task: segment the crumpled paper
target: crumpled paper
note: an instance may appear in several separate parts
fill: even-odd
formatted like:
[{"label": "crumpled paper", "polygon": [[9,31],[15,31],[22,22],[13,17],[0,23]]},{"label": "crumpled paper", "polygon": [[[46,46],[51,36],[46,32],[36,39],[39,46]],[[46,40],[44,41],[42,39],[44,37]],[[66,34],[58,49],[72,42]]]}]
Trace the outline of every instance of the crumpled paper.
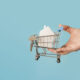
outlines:
[{"label": "crumpled paper", "polygon": [[55,37],[50,35],[55,35],[55,34],[51,29],[49,26],[44,25],[44,27],[39,33],[39,37],[38,46],[43,47],[51,48],[55,46],[53,44],[55,40]]},{"label": "crumpled paper", "polygon": [[39,36],[43,36],[54,35],[54,33],[49,26],[44,25],[44,28],[40,31]]}]

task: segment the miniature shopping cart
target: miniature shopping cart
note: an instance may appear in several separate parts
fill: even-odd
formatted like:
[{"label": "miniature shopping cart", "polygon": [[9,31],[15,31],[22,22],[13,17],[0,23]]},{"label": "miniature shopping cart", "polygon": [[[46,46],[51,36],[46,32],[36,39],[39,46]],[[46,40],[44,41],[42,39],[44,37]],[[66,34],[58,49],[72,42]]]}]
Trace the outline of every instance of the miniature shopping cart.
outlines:
[{"label": "miniature shopping cart", "polygon": [[[30,51],[32,51],[32,49],[34,47],[36,48],[36,56],[35,57],[36,60],[38,60],[40,58],[40,56],[45,56],[45,57],[52,57],[52,58],[57,58],[57,63],[60,63],[60,56],[62,56],[60,54],[54,54],[54,53],[51,53],[46,50],[50,48],[50,49],[56,49],[59,48],[60,32],[61,32],[61,30],[58,30],[59,31],[54,34],[54,35],[48,35],[48,36],[38,36],[38,35],[34,35],[29,38],[30,41],[31,41]],[[42,52],[39,52],[39,49],[42,49]],[[48,52],[48,53],[47,52]]]}]

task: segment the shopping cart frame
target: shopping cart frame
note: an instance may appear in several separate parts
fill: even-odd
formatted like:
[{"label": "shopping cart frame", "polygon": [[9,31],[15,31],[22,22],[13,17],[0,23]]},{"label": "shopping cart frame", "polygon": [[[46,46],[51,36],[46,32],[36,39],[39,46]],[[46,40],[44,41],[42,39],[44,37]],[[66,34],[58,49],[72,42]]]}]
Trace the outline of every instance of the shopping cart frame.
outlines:
[{"label": "shopping cart frame", "polygon": [[[49,57],[56,58],[57,58],[57,63],[60,63],[60,59],[61,55],[57,53],[57,54],[52,53],[48,53],[47,54],[46,49],[48,49],[49,47],[45,47],[41,46],[38,45],[38,39],[42,37],[50,37],[51,36],[56,37],[55,43],[55,47],[53,47],[52,49],[56,49],[59,48],[59,45],[60,33],[56,33],[53,35],[43,36],[39,36],[35,35],[31,36],[29,40],[31,41],[31,45],[30,49],[32,52],[32,47],[35,47],[36,49],[36,54],[35,58],[37,61],[40,57],[41,56]],[[40,53],[38,49],[41,48],[42,48],[44,52]],[[52,48],[50,47],[50,50]]]}]

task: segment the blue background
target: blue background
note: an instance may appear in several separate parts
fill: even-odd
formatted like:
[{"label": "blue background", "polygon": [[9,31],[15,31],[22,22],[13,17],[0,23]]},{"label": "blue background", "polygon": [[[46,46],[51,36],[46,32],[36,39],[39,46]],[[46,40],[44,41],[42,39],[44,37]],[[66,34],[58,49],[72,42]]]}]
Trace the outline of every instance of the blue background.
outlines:
[{"label": "blue background", "polygon": [[[61,57],[61,61],[63,61],[59,64],[56,63],[56,59],[43,57],[40,58],[39,61],[35,61],[34,57],[35,55],[35,48],[32,53],[29,51],[30,43],[28,39],[31,35],[39,32],[43,27],[43,25],[47,25],[51,27],[53,31],[57,32],[55,31],[58,29],[58,25],[60,24],[64,24],[69,25],[76,28],[80,28],[80,1],[78,0],[0,0],[0,80],[79,80],[80,78],[80,52],[78,51]],[[63,45],[68,40],[70,35],[67,33],[63,31],[61,37],[61,43],[59,44]]]}]

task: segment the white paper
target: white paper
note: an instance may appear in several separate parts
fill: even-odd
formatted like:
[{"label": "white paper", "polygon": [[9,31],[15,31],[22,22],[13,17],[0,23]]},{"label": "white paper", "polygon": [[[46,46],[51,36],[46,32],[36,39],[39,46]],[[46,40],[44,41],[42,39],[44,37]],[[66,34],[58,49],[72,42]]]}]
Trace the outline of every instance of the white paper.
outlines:
[{"label": "white paper", "polygon": [[54,35],[54,33],[49,26],[44,25],[44,28],[40,31],[39,36],[43,36]]},{"label": "white paper", "polygon": [[[44,28],[40,31],[39,36],[40,37],[39,40],[40,43],[38,43],[38,46],[42,47],[46,47],[51,48],[53,47],[53,42],[55,41],[55,37],[51,36],[53,37],[50,36],[55,34],[51,29],[49,26],[44,25]],[[47,36],[48,36],[50,37],[45,37]],[[42,37],[43,35],[44,37]]]}]

